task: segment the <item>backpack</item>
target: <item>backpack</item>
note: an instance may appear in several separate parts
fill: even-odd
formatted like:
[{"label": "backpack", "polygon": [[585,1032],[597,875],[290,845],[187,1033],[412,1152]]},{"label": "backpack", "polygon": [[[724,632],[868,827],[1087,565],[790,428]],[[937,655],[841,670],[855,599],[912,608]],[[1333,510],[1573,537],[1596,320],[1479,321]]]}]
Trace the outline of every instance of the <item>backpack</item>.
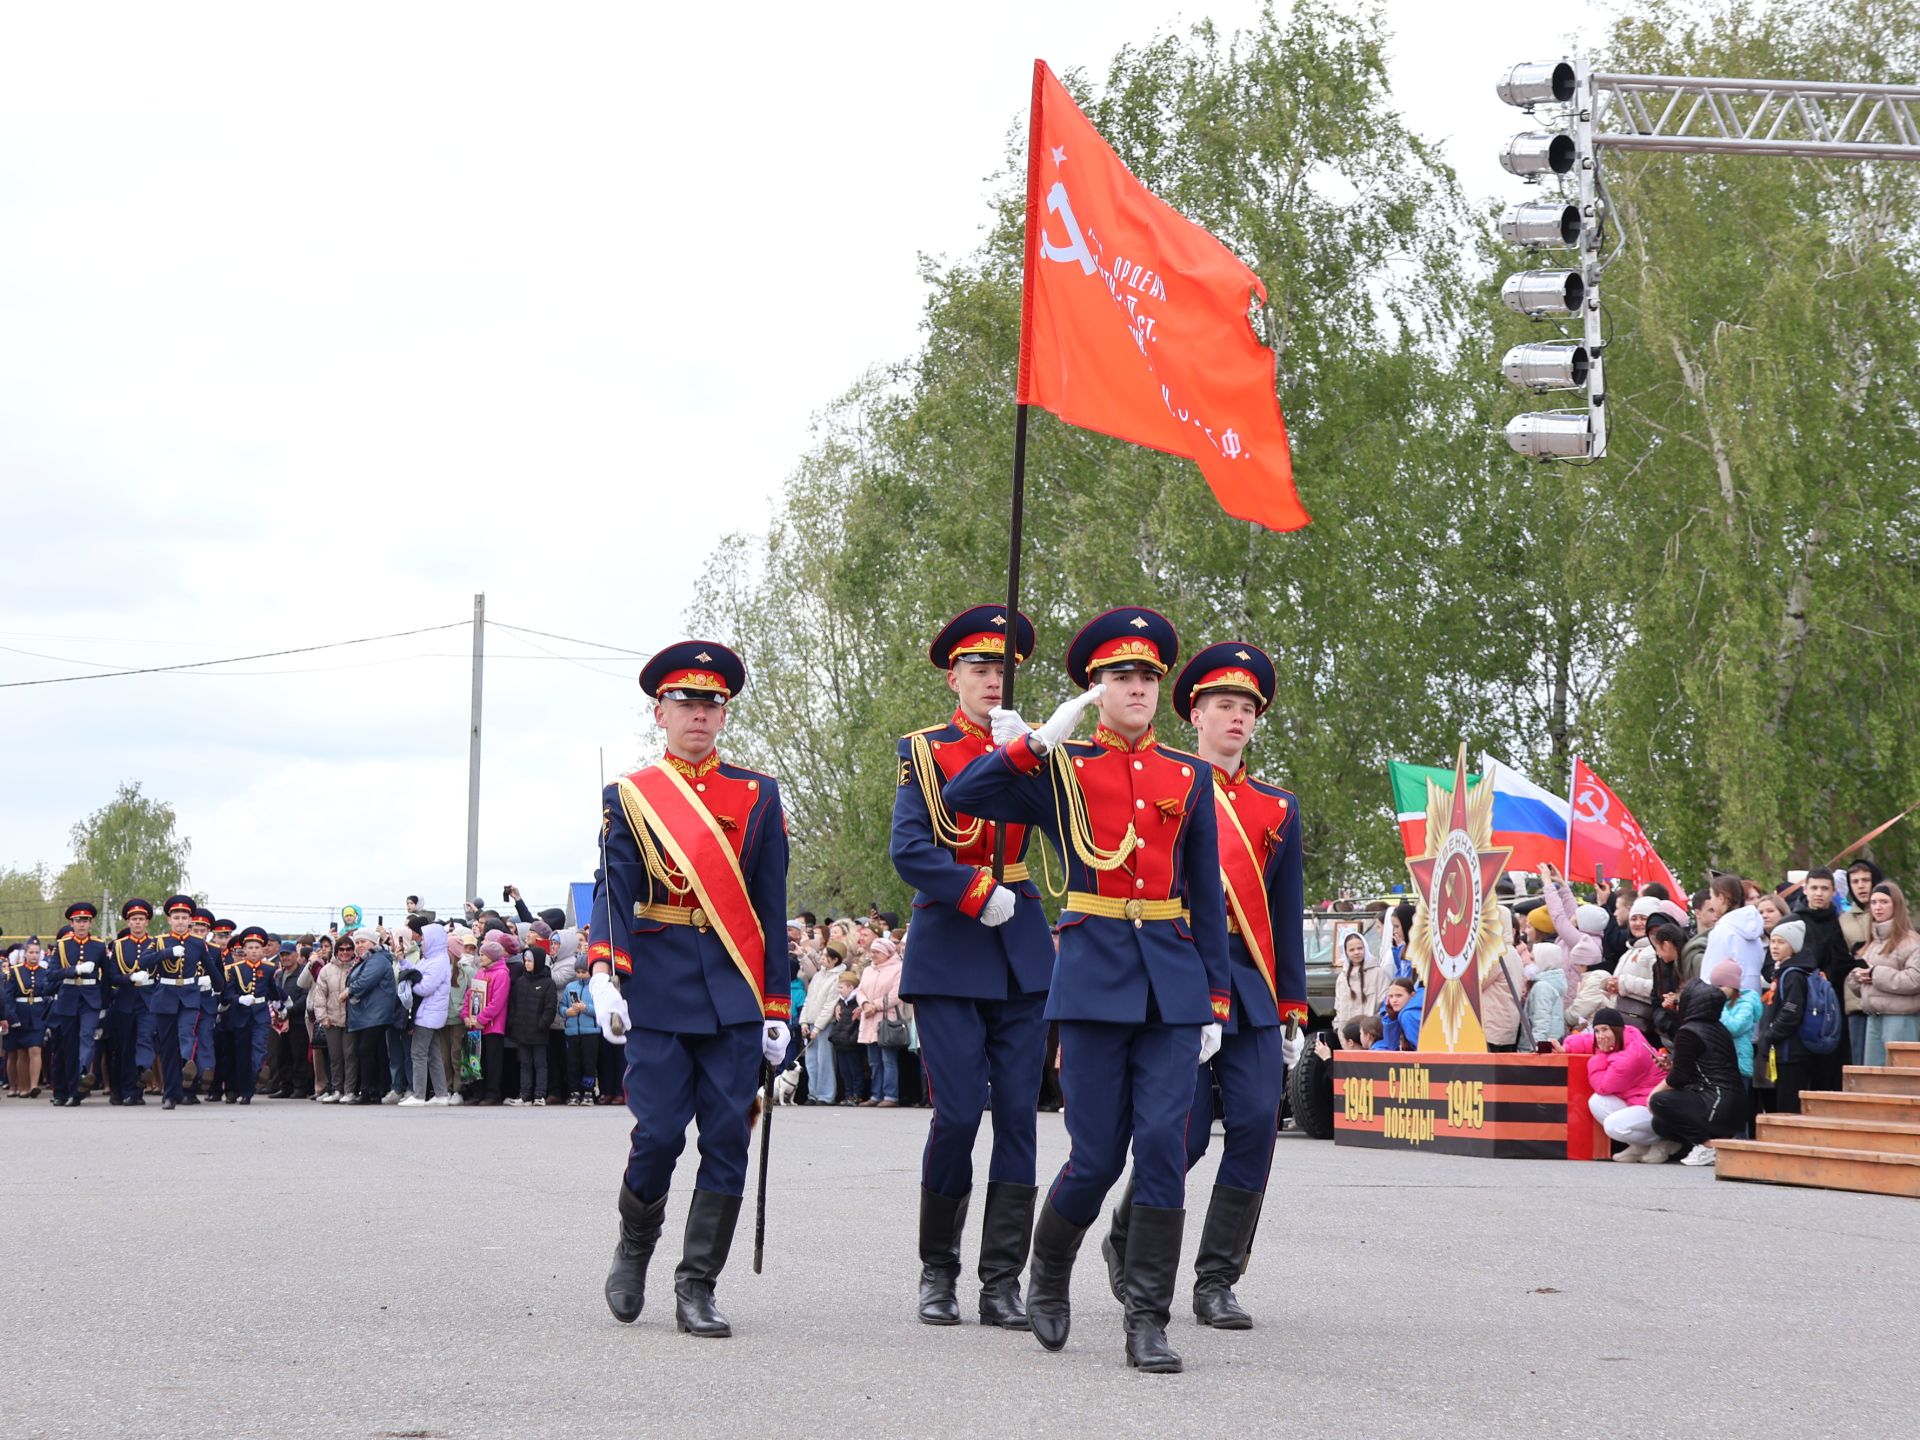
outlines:
[{"label": "backpack", "polygon": [[1844,1021],[1840,1001],[1830,980],[1820,969],[1808,970],[1805,1008],[1796,1037],[1800,1044],[1812,1054],[1830,1054],[1838,1048],[1844,1031]]}]

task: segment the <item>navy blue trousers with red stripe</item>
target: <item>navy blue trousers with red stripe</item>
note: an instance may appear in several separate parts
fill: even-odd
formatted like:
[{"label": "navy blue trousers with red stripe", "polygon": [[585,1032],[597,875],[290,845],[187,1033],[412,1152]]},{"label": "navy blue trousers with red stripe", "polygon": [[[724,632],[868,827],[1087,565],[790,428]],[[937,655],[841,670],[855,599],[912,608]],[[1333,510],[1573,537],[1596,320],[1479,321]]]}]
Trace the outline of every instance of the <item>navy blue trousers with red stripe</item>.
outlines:
[{"label": "navy blue trousers with red stripe", "polygon": [[644,1201],[651,1203],[667,1193],[678,1157],[684,1148],[688,1123],[696,1120],[700,1163],[695,1183],[698,1189],[739,1197],[744,1193],[749,1144],[748,1112],[760,1081],[762,1023],[723,1025],[717,1033],[687,1034],[632,1028],[626,1036],[626,1103],[635,1120],[624,1183]]},{"label": "navy blue trousers with red stripe", "polygon": [[1219,1078],[1226,1139],[1214,1183],[1247,1191],[1265,1192],[1286,1080],[1280,1027],[1243,1028],[1223,1036],[1222,1048],[1206,1066],[1199,1067],[1186,1130],[1186,1162],[1189,1169],[1206,1153],[1210,1142],[1213,1116],[1213,1079]]},{"label": "navy blue trousers with red stripe", "polygon": [[1062,1217],[1076,1225],[1090,1225],[1097,1217],[1105,1196],[1122,1174],[1131,1142],[1136,1204],[1182,1210],[1187,1162],[1186,1127],[1194,1099],[1201,1030],[1200,1025],[1128,1024],[1062,1020],[1060,1024],[1060,1069],[1070,1156],[1051,1186],[1049,1200]]},{"label": "navy blue trousers with red stripe", "polygon": [[984,1111],[991,1105],[993,1120],[989,1181],[1032,1186],[1035,1182],[1037,1106],[1046,1050],[1045,993],[996,1001],[921,995],[914,999],[915,1022],[933,1117],[923,1155],[923,1184],[934,1192],[957,1199],[968,1194],[973,1182],[972,1154]]}]

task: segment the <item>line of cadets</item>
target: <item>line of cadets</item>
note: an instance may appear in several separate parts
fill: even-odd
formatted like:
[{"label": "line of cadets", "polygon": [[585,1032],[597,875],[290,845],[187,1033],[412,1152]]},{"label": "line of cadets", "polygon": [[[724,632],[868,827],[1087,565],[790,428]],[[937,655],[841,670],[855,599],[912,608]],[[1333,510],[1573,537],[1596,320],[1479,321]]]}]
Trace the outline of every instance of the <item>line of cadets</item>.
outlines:
[{"label": "line of cadets", "polygon": [[[92,936],[98,909],[86,901],[72,903],[42,973],[29,982],[44,995],[49,1081],[55,1106],[79,1106],[82,1078],[91,1068],[103,1041],[109,1104],[145,1105],[141,1075],[150,1065],[157,1071],[163,1111],[199,1103],[200,1081],[208,1081],[208,1099],[219,1098],[223,1076],[227,1103],[250,1104],[265,1053],[273,1005],[286,999],[266,953],[269,935],[258,925],[239,930],[184,894],[165,901],[166,931],[149,933],[155,907],[147,899],[128,899],[120,909],[125,928],[109,943]],[[185,1064],[197,1066],[192,1086],[182,1081]]]},{"label": "line of cadets", "polygon": [[[995,1115],[979,1262],[981,1322],[1031,1332],[1050,1351],[1068,1341],[1070,1276],[1081,1242],[1132,1154],[1133,1174],[1101,1246],[1124,1314],[1127,1364],[1158,1373],[1182,1368],[1166,1337],[1185,1217],[1185,1173],[1207,1148],[1219,1085],[1226,1146],[1201,1233],[1193,1296],[1195,1318],[1219,1329],[1251,1326],[1231,1287],[1244,1271],[1268,1177],[1286,1066],[1298,1058],[1306,1013],[1298,804],[1290,793],[1247,775],[1242,754],[1275,689],[1272,661],[1256,646],[1235,641],[1202,649],[1175,680],[1174,708],[1197,727],[1202,754],[1173,749],[1153,734],[1161,682],[1179,657],[1174,627],[1155,611],[1127,606],[1093,618],[1068,647],[1067,672],[1081,692],[1036,728],[1000,703],[1006,649],[1023,662],[1035,644],[1030,620],[986,604],[957,615],[929,648],[957,702],[951,719],[900,739],[891,856],[917,894],[901,994],[913,1003],[933,1110],[920,1181],[918,1318],[931,1325],[957,1325],[961,1243],[973,1191],[972,1149],[984,1109]],[[787,846],[775,780],[719,760],[716,743],[746,667],[725,645],[685,640],[658,653],[640,676],[668,742],[662,759],[606,787],[589,959],[603,1034],[627,1045],[627,1100],[635,1119],[605,1297],[617,1320],[636,1321],[687,1122],[697,1119],[701,1160],[674,1288],[678,1328],[705,1337],[732,1333],[713,1300],[741,1204],[760,1064],[779,1065],[787,1050],[786,959],[769,941],[784,928]],[[1036,1111],[1049,1022],[1058,1025],[1070,1155],[1042,1198],[1037,1187]],[[1066,868],[1056,951],[1026,858],[1033,831],[1046,833]],[[1090,741],[1071,737],[1088,706],[1101,717]]]}]

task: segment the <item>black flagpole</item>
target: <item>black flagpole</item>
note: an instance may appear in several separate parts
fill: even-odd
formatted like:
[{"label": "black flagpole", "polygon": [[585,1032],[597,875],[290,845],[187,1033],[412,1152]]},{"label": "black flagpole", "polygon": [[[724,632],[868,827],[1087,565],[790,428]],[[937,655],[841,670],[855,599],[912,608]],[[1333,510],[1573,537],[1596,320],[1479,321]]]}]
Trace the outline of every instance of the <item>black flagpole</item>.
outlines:
[{"label": "black flagpole", "polygon": [[[1018,636],[1019,586],[1024,498],[1024,477],[1029,405],[1021,403],[1016,405],[1016,424],[1012,473],[1006,640],[1003,662],[1003,691],[1000,703],[1003,708],[1013,708]],[[995,883],[1001,883],[1004,875],[1006,843],[1006,826],[997,826],[992,867]]]}]

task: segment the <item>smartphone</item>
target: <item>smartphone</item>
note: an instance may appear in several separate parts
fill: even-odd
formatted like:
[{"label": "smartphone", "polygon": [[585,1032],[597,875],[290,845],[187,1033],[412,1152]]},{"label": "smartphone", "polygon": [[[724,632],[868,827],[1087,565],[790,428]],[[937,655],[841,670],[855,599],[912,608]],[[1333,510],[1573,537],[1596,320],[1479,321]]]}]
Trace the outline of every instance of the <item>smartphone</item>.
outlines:
[{"label": "smartphone", "polygon": [[1536,1043],[1536,1054],[1550,1054],[1555,1053],[1552,1041],[1540,1041]]},{"label": "smartphone", "polygon": [[384,926],[384,916],[382,915],[377,917],[377,925]]}]

